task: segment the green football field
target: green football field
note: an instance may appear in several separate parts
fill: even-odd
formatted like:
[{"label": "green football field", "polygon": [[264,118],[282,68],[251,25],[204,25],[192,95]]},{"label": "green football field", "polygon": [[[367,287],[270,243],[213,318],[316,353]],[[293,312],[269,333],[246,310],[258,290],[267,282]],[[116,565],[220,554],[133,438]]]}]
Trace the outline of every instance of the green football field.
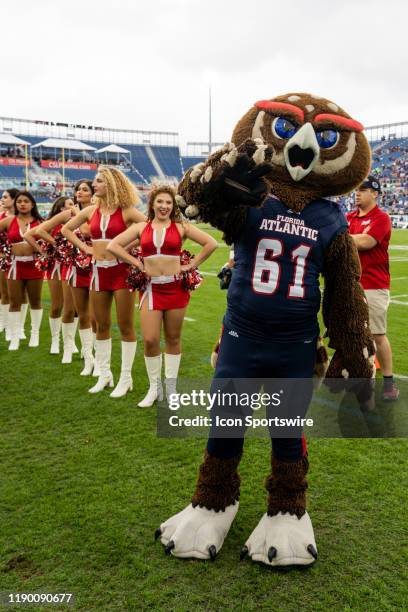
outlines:
[{"label": "green football field", "polygon": [[[154,532],[160,523],[189,503],[205,442],[196,439],[168,440],[156,436],[156,410],[136,407],[148,387],[140,341],[134,368],[134,391],[123,399],[111,400],[107,391],[93,396],[87,392],[95,379],[78,376],[83,364],[76,355],[72,365],[60,365],[58,356],[48,355],[50,337],[47,320],[48,294],[44,289],[45,307],[40,349],[29,349],[24,341],[18,353],[9,353],[2,334],[0,342],[1,383],[0,466],[0,592],[39,593],[75,593],[75,610],[277,610],[281,611],[356,610],[407,610],[408,595],[408,494],[408,442],[401,439],[312,439],[309,443],[310,464],[308,507],[314,526],[320,559],[310,570],[281,572],[239,559],[239,550],[265,511],[266,493],[262,484],[269,471],[269,440],[248,440],[240,469],[242,481],[240,510],[222,549],[214,563],[166,557],[160,542],[154,542]],[[228,247],[222,245],[202,267],[206,281],[192,296],[183,331],[182,377],[211,377],[209,357],[220,328],[226,297],[215,275],[228,258]],[[408,376],[407,338],[408,290],[408,230],[394,230],[391,250],[392,300],[389,311],[389,333],[394,355],[394,370],[400,376]],[[119,374],[120,342],[116,325],[113,330],[113,372],[116,381]]]}]

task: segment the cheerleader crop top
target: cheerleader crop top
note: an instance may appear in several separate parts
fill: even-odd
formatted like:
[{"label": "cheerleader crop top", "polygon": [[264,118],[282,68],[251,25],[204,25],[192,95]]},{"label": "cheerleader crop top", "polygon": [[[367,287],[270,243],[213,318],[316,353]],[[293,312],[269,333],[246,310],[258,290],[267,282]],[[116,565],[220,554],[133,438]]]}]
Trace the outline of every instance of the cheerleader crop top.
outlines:
[{"label": "cheerleader crop top", "polygon": [[140,238],[140,245],[143,258],[155,257],[159,256],[166,257],[180,257],[182,241],[181,237],[175,222],[171,222],[170,226],[162,230],[161,238],[159,244],[159,238],[158,231],[153,228],[151,222],[148,222],[143,231]]},{"label": "cheerleader crop top", "polygon": [[103,241],[111,240],[128,228],[127,227],[124,221],[121,208],[118,207],[114,213],[106,215],[102,215],[99,208],[94,211],[89,222],[91,239],[94,241],[104,240]]},{"label": "cheerleader crop top", "polygon": [[[27,244],[23,237],[16,215],[12,220],[10,224],[7,232],[8,240],[11,244]],[[41,221],[35,219],[32,223],[28,224],[26,229],[28,230],[39,225]]]}]

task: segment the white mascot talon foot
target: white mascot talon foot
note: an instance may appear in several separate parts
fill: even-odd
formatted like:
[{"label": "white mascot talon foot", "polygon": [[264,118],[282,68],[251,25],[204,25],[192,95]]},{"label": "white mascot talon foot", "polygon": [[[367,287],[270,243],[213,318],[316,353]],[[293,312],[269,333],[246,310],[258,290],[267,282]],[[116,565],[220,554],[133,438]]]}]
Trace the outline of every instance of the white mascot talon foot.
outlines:
[{"label": "white mascot talon foot", "polygon": [[300,519],[288,513],[280,513],[275,516],[269,516],[265,513],[245,544],[241,552],[241,560],[247,555],[254,561],[258,561],[270,566],[279,567],[312,565],[317,558],[317,549],[312,525],[310,517],[307,512]]},{"label": "white mascot talon foot", "polygon": [[189,506],[160,525],[155,534],[155,538],[161,538],[161,542],[165,547],[165,553],[182,558],[215,559],[222,546],[237,512],[240,503],[236,503],[227,507],[224,511],[209,510],[205,508]]}]

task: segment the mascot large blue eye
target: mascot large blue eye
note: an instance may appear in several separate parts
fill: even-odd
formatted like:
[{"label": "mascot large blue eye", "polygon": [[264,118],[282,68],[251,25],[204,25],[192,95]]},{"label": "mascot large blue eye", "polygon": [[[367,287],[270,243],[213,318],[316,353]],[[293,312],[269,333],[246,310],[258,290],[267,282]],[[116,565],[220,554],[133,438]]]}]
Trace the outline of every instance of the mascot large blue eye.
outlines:
[{"label": "mascot large blue eye", "polygon": [[293,123],[287,119],[283,117],[278,117],[273,120],[272,126],[272,130],[273,134],[279,138],[290,139],[296,132],[297,127]]},{"label": "mascot large blue eye", "polygon": [[335,130],[328,129],[316,132],[316,136],[319,146],[323,149],[329,149],[334,147],[337,143],[339,139],[339,132]]}]

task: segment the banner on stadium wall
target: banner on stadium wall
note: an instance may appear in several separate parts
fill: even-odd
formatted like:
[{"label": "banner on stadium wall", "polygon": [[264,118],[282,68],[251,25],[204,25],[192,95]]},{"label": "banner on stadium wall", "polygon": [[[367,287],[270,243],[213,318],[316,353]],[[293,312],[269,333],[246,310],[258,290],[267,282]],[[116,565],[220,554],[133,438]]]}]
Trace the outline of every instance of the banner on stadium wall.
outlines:
[{"label": "banner on stadium wall", "polygon": [[29,165],[29,161],[25,159],[20,158],[16,158],[0,157],[0,165],[15,166],[24,166]]},{"label": "banner on stadium wall", "polygon": [[[65,167],[70,168],[82,170],[96,170],[98,166],[93,163],[71,162],[65,162]],[[62,168],[62,162],[55,160],[42,160],[40,164],[42,168],[48,168],[57,169]]]}]

